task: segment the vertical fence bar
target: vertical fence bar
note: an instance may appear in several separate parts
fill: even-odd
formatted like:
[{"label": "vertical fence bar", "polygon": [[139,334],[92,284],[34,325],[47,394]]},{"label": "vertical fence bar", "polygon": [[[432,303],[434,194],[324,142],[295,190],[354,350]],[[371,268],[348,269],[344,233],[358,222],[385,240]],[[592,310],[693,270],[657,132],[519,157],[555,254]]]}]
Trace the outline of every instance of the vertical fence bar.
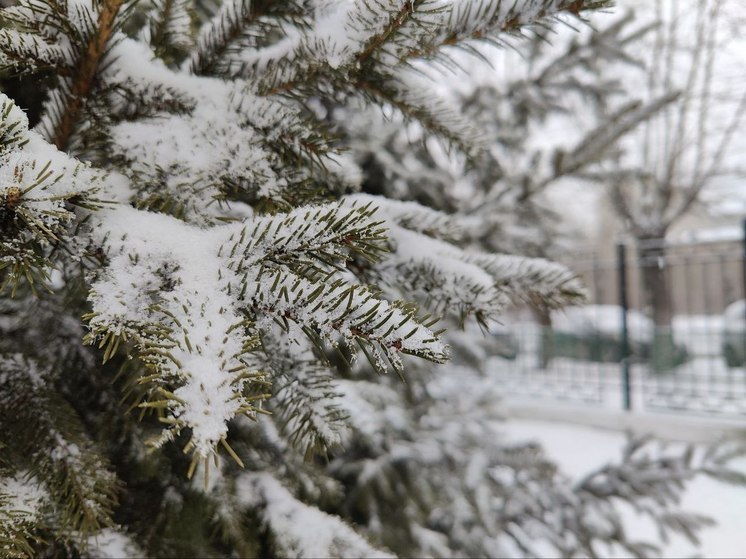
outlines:
[{"label": "vertical fence bar", "polygon": [[[621,241],[617,246],[618,291],[619,302],[621,309],[621,364],[623,399],[623,406],[626,411],[631,410],[631,398],[629,352],[629,335],[627,318],[628,314],[627,285],[626,261],[625,246]],[[744,262],[744,271],[746,274],[746,259]],[[744,226],[746,229],[746,220]],[[746,252],[746,243],[744,247]]]}]

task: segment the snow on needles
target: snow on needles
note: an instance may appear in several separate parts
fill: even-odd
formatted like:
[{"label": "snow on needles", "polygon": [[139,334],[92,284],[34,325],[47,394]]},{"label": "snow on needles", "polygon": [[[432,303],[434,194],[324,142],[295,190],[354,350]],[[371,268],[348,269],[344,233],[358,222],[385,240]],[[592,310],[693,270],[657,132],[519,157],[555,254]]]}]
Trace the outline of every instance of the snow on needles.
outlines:
[{"label": "snow on needles", "polygon": [[35,516],[41,514],[41,508],[46,501],[47,495],[46,491],[33,476],[27,472],[19,473],[12,477],[0,477],[0,496],[7,496],[8,500],[3,503],[4,507],[9,511]]},{"label": "snow on needles", "polygon": [[[292,212],[204,229],[167,215],[139,210],[118,202],[93,212],[86,228],[90,246],[101,247],[106,259],[105,266],[92,274],[88,342],[106,346],[104,360],[111,356],[123,341],[132,341],[144,364],[154,375],[145,406],[167,413],[163,421],[169,425],[152,443],[159,446],[187,427],[192,431],[190,446],[196,456],[207,457],[227,435],[227,422],[240,413],[254,417],[264,397],[254,381],[264,382],[264,374],[255,370],[248,354],[256,344],[256,335],[274,320],[295,321],[305,333],[335,345],[340,336],[350,344],[356,341],[378,369],[402,368],[400,353],[410,353],[442,362],[446,357],[446,347],[430,329],[419,322],[407,304],[384,301],[369,287],[328,280],[354,251],[374,260],[386,235],[369,206],[347,207],[341,204],[300,208]],[[26,130],[26,117],[5,98],[2,133],[7,145],[19,147],[2,154],[4,183],[18,186],[2,194],[17,212],[24,211],[28,228],[43,239],[53,239],[62,222],[74,218],[65,200],[90,194],[101,183],[112,182],[101,190],[124,199],[127,179],[115,173],[108,178],[69,157]],[[299,275],[296,269],[314,263],[327,281]],[[184,151],[180,143],[173,156],[186,160],[199,154]],[[135,159],[148,158],[141,152]],[[130,131],[140,124],[130,123]]]},{"label": "snow on needles", "polygon": [[244,506],[260,508],[262,522],[271,530],[277,550],[284,557],[339,557],[360,558],[369,557],[392,558],[396,556],[372,546],[362,537],[340,519],[309,506],[295,499],[289,491],[277,480],[268,473],[242,475],[237,482],[238,498]]},{"label": "snow on needles", "polygon": [[386,219],[392,251],[378,266],[389,282],[425,300],[429,307],[441,312],[477,313],[487,317],[495,317],[513,299],[527,298],[538,295],[553,306],[584,298],[584,288],[574,274],[564,266],[542,259],[500,254],[489,254],[459,247],[443,239],[467,239],[466,231],[453,225],[455,220],[446,214],[409,203],[391,200],[381,197],[358,194],[345,198],[349,204],[365,202],[379,205],[380,215]]},{"label": "snow on needles", "polygon": [[[139,338],[158,369],[163,372],[164,381],[178,385],[167,400],[169,409],[176,421],[175,430],[187,425],[192,431],[192,442],[198,455],[207,456],[227,432],[227,421],[251,405],[242,395],[243,385],[248,382],[240,356],[245,353],[244,342],[240,336],[227,334],[243,322],[233,299],[225,290],[227,277],[220,277],[226,264],[215,254],[221,243],[222,229],[204,230],[183,223],[171,217],[122,207],[103,215],[99,232],[110,245],[109,264],[94,284],[90,297],[94,314],[89,323],[93,331],[111,331],[115,334]],[[149,339],[142,333],[148,321],[156,325]],[[170,439],[174,431],[166,430],[158,443]]]},{"label": "snow on needles", "polygon": [[[251,331],[271,328],[275,319],[289,320],[303,326],[306,334],[316,331],[326,341],[334,343],[337,336],[365,344],[376,367],[385,371],[388,362],[401,369],[401,351],[443,361],[446,347],[406,309],[378,298],[375,292],[365,287],[335,282],[316,282],[297,275],[286,264],[294,259],[307,260],[312,253],[341,259],[338,245],[351,242],[353,231],[361,227],[360,241],[381,235],[375,222],[364,222],[369,217],[365,208],[349,209],[334,203],[318,208],[301,208],[293,212],[204,230],[164,215],[122,207],[100,212],[92,238],[108,248],[109,265],[96,276],[90,296],[93,309],[89,326],[97,336],[115,335],[136,340],[141,355],[160,374],[158,394],[163,398],[144,405],[166,409],[172,424],[154,444],[163,444],[183,427],[191,428],[194,452],[204,457],[227,435],[227,421],[244,412],[253,417],[257,409],[245,389],[263,376],[250,368],[247,353],[251,348]],[[326,215],[327,229],[317,227],[310,214]],[[247,321],[247,312],[256,313],[256,321]]]}]

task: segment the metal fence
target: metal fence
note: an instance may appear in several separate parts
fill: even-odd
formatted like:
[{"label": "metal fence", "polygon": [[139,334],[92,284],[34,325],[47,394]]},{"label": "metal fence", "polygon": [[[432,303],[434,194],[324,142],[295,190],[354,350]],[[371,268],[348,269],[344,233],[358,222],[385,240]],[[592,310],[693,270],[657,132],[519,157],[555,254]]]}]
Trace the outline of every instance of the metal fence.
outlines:
[{"label": "metal fence", "polygon": [[615,257],[605,258],[594,255],[574,255],[566,263],[581,276],[589,292],[589,304],[552,312],[549,318],[536,309],[521,308],[509,318],[502,336],[509,336],[516,348],[511,363],[498,356],[489,366],[491,373],[498,376],[507,393],[535,398],[582,402],[592,405],[741,417],[746,418],[746,301],[746,236],[741,241],[677,244],[656,240],[618,245]]}]

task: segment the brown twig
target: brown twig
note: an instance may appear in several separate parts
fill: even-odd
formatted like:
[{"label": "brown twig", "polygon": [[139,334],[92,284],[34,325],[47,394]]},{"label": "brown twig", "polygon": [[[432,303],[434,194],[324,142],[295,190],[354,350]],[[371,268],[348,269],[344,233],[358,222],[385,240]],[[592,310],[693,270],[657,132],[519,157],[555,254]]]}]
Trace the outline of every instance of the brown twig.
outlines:
[{"label": "brown twig", "polygon": [[58,149],[63,150],[67,147],[85,100],[90,94],[101,61],[105,53],[107,44],[114,31],[114,23],[117,13],[125,0],[103,0],[99,13],[98,25],[94,34],[90,37],[83,56],[79,60],[74,72],[69,94],[66,99],[65,105],[61,113],[61,117],[54,131],[52,139]]}]

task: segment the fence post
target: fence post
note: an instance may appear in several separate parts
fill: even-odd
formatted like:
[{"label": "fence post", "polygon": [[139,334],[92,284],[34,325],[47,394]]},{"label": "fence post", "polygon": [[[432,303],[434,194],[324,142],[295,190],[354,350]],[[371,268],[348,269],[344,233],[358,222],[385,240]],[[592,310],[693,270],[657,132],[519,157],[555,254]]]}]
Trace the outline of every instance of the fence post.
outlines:
[{"label": "fence post", "polygon": [[[618,291],[619,304],[621,308],[621,330],[620,334],[622,387],[623,393],[623,406],[626,411],[631,410],[630,364],[629,361],[629,336],[627,316],[628,314],[627,285],[626,262],[625,246],[623,242],[618,242],[617,248]],[[743,269],[746,270],[746,262]]]}]

